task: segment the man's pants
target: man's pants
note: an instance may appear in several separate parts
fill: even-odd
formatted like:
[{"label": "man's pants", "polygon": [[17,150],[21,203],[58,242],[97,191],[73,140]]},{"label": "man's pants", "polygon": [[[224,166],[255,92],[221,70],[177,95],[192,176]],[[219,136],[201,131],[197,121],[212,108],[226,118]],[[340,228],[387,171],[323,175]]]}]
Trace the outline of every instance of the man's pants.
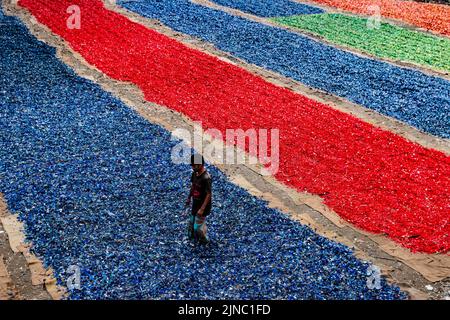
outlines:
[{"label": "man's pants", "polygon": [[207,234],[206,217],[200,217],[191,215],[189,219],[189,228],[188,233],[189,239],[193,239],[197,240],[201,243],[208,243],[209,241]]}]

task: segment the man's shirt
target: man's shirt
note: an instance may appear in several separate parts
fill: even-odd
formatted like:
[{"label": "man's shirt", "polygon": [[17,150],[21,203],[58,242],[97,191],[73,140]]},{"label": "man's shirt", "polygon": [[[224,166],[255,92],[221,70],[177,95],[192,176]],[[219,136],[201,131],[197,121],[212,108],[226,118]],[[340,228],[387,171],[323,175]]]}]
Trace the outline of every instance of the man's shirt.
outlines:
[{"label": "man's shirt", "polygon": [[[192,213],[194,215],[196,215],[198,211],[202,206],[207,195],[212,193],[212,181],[211,177],[207,171],[205,170],[201,175],[197,176],[197,175],[194,171],[191,177],[193,202]],[[211,200],[205,208],[203,216],[209,215],[211,211]]]}]

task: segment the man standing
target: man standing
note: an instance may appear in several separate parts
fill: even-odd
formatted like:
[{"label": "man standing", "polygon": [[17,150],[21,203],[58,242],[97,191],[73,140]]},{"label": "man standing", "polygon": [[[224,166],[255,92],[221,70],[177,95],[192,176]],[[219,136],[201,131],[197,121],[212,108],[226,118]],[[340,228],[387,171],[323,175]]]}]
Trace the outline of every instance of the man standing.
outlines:
[{"label": "man standing", "polygon": [[204,157],[199,154],[195,154],[191,156],[191,166],[193,170],[191,178],[191,186],[189,195],[185,205],[189,207],[192,197],[192,213],[189,222],[189,239],[198,239],[200,243],[205,244],[209,242],[207,234],[206,217],[210,214],[212,205],[212,181],[210,176],[205,167]]}]

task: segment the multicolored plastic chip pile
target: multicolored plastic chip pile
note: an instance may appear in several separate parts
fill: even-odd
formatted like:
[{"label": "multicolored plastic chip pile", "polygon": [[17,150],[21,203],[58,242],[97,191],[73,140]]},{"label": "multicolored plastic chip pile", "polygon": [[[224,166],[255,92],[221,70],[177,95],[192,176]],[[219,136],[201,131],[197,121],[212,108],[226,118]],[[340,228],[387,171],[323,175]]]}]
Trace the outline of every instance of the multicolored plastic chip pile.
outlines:
[{"label": "multicolored plastic chip pile", "polygon": [[415,1],[393,0],[311,0],[311,3],[315,3],[322,4],[353,12],[375,17],[379,15],[383,17],[398,20],[405,23],[432,31],[436,33],[448,36],[450,35],[450,6],[442,4],[428,3],[423,3]]},{"label": "multicolored plastic chip pile", "polygon": [[[299,190],[321,195],[327,205],[348,221],[368,231],[384,234],[413,251],[432,252],[446,252],[450,249],[448,215],[449,199],[441,195],[450,189],[450,158],[444,154],[412,143],[388,131],[382,130],[321,103],[272,84],[240,68],[193,49],[104,8],[100,1],[77,0],[85,16],[82,30],[70,30],[66,28],[65,9],[69,1],[47,2],[20,0],[20,4],[26,6],[39,20],[61,36],[90,63],[114,79],[135,83],[144,93],[146,99],[181,112],[196,121],[202,121],[204,128],[216,128],[225,134],[227,128],[276,128],[280,130],[280,169],[276,176],[280,181]],[[407,79],[397,78],[372,70],[378,76],[385,79],[398,94],[413,97],[418,91],[405,91]],[[445,93],[441,91],[434,96],[424,96],[415,102],[425,104],[438,99]],[[450,104],[441,104],[439,113],[444,124]],[[373,88],[361,95],[376,97],[375,81],[364,84]],[[426,76],[421,73],[397,68],[430,79],[450,84],[444,80]],[[419,89],[437,91],[436,85]],[[371,70],[367,69],[361,76],[367,77]],[[352,78],[353,73],[347,73],[346,78]],[[402,107],[406,100],[397,101]],[[383,63],[386,68],[395,68]],[[427,110],[421,110],[422,117]],[[388,98],[386,94],[379,97]]]},{"label": "multicolored plastic chip pile", "polygon": [[233,184],[216,167],[208,167],[214,178],[214,195],[217,202],[210,220],[213,242],[207,250],[189,245],[183,238],[186,217],[182,213],[182,201],[185,197],[190,169],[188,165],[174,165],[169,157],[175,143],[168,132],[144,119],[92,82],[79,77],[55,57],[55,50],[31,36],[23,25],[13,18],[0,15],[2,47],[0,61],[0,188],[12,212],[17,213],[25,223],[27,239],[33,243],[33,251],[49,266],[53,268],[60,283],[65,284],[70,266],[81,267],[81,287],[70,291],[69,299],[228,299],[403,299],[406,295],[382,279],[380,289],[369,289],[367,285],[367,264],[355,258],[348,248],[317,235],[312,230],[293,221]]},{"label": "multicolored plastic chip pile", "polygon": [[[450,111],[450,81],[432,76],[413,70],[403,68],[350,53],[319,42],[305,36],[249,20],[193,3],[187,0],[171,0],[128,2],[119,0],[117,3],[130,10],[149,18],[157,19],[172,29],[202,39],[215,45],[216,47],[248,62],[292,78],[306,85],[338,96],[409,124],[426,132],[445,138],[450,138],[450,124],[448,115]],[[20,0],[28,8],[41,7],[33,10],[38,17],[46,12],[50,16],[52,11],[60,12],[60,17],[46,18],[45,24],[58,24],[59,29],[63,28],[62,9],[67,3],[51,6],[44,1]],[[76,1],[84,6],[89,6],[82,1]],[[90,10],[97,6],[94,1]]]}]

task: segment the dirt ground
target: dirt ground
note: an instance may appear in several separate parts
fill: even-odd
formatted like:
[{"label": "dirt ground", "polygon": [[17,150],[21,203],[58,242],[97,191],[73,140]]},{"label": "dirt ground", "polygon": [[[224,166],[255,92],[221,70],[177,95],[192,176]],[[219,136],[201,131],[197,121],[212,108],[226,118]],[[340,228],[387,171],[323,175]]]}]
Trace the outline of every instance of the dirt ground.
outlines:
[{"label": "dirt ground", "polygon": [[[381,268],[382,272],[390,282],[398,285],[409,294],[411,299],[450,299],[450,256],[413,254],[381,235],[373,235],[358,229],[346,222],[324,205],[319,197],[305,193],[300,193],[281,184],[273,178],[260,175],[260,166],[242,165],[218,166],[233,182],[245,188],[252,194],[267,200],[270,206],[280,209],[293,219],[310,226],[318,233],[353,248],[357,257],[372,262]],[[328,104],[335,108],[359,117],[375,125],[398,133],[410,140],[450,154],[449,142],[426,134],[372,111],[353,104],[340,98],[304,86],[292,80],[249,64],[218,50],[209,44],[171,30],[157,21],[146,19],[123,9],[108,4],[107,7],[123,14],[134,20],[192,47],[239,66],[274,83]],[[172,131],[176,128],[184,128],[194,132],[195,124],[183,115],[164,107],[145,101],[142,92],[134,85],[113,80],[91,66],[77,53],[72,50],[62,39],[50,32],[48,28],[40,24],[24,9],[3,1],[5,12],[21,19],[35,37],[57,49],[57,56],[81,76],[96,82],[105,90],[113,94],[139,113],[143,117]],[[61,298],[61,295],[50,294],[43,284],[33,285],[30,265],[23,253],[13,251],[10,244],[10,236],[0,223],[0,299],[42,299]],[[0,195],[0,210],[3,205],[3,215],[10,215]]]},{"label": "dirt ground", "polygon": [[2,226],[0,224],[0,300],[46,300],[51,299],[51,297],[43,285],[33,285],[31,279],[31,272],[28,264],[23,254],[19,253],[14,253],[8,243],[8,237]]}]

